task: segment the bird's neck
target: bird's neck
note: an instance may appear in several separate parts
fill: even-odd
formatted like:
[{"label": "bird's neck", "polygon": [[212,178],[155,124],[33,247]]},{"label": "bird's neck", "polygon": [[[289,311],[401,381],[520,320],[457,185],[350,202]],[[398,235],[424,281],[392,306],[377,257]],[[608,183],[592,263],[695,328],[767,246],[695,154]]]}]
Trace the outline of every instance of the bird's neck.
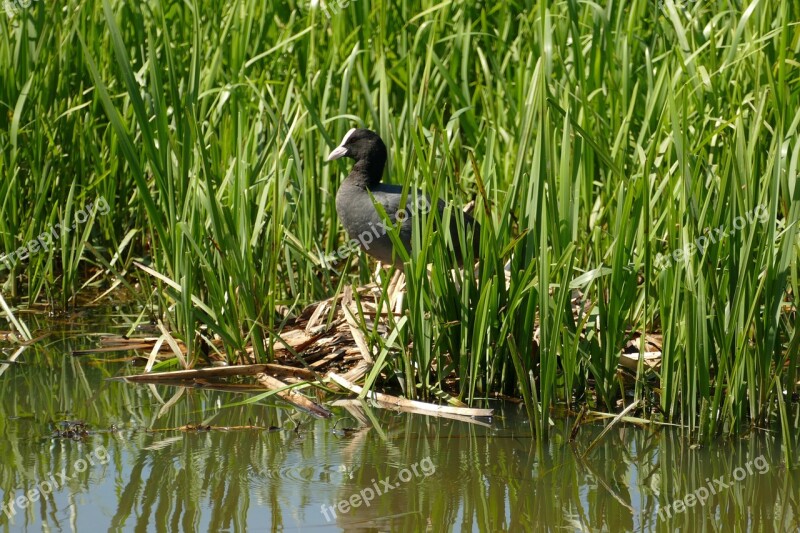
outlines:
[{"label": "bird's neck", "polygon": [[356,162],[348,178],[356,185],[366,188],[371,188],[380,183],[385,165],[385,158],[372,158],[368,159],[363,159]]}]

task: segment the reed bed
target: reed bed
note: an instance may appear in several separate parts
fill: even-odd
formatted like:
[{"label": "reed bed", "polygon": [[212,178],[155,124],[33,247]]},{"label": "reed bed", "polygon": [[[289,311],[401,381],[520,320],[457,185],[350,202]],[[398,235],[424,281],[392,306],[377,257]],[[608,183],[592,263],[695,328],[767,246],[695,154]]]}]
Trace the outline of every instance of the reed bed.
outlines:
[{"label": "reed bed", "polygon": [[[325,164],[324,157],[351,126],[367,126],[381,133],[391,152],[386,180],[421,188],[457,213],[471,201],[481,228],[480,266],[453,272],[455,261],[432,217],[418,219],[401,312],[375,320],[359,315],[363,336],[378,358],[371,382],[397,387],[409,398],[432,399],[445,393],[467,403],[498,394],[523,397],[537,434],[546,435],[554,406],[614,411],[638,401],[640,414],[684,425],[703,441],[751,427],[797,428],[796,391],[800,330],[797,326],[800,124],[800,13],[796,4],[769,0],[749,4],[729,1],[518,2],[259,2],[251,0],[177,2],[65,1],[56,5],[35,2],[0,21],[0,211],[0,278],[4,296],[18,306],[42,301],[69,310],[85,288],[126,289],[142,302],[143,318],[161,319],[197,365],[211,344],[231,361],[271,362],[286,326],[308,305],[372,281],[386,289],[393,276],[375,276],[371,260],[358,253],[329,262],[345,240],[333,203],[345,166]],[[636,357],[635,369],[620,369],[622,352],[648,352],[644,340],[656,338],[662,357],[657,368]]]}]

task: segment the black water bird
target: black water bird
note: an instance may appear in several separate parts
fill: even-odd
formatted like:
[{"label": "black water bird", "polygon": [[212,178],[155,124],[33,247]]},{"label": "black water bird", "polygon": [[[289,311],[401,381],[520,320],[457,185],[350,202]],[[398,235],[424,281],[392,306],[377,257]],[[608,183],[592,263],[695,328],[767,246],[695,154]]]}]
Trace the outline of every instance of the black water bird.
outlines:
[{"label": "black water bird", "polygon": [[[390,264],[394,261],[398,269],[403,267],[400,254],[393,254],[393,244],[387,232],[387,226],[374,204],[380,204],[393,224],[400,222],[399,238],[410,255],[413,216],[417,213],[430,211],[430,199],[419,190],[415,201],[414,193],[409,193],[404,209],[400,209],[402,194],[402,186],[380,183],[387,159],[387,149],[379,134],[367,129],[351,129],[343,138],[339,146],[328,155],[327,162],[344,157],[354,159],[355,163],[349,174],[339,187],[336,198],[336,207],[339,218],[351,239],[357,241],[361,248],[384,264]],[[473,258],[478,259],[480,225],[469,215],[463,213],[465,233],[472,236]],[[463,264],[462,248],[456,220],[449,220],[450,235],[459,267]],[[438,208],[440,219],[444,222],[445,202],[439,201]]]}]

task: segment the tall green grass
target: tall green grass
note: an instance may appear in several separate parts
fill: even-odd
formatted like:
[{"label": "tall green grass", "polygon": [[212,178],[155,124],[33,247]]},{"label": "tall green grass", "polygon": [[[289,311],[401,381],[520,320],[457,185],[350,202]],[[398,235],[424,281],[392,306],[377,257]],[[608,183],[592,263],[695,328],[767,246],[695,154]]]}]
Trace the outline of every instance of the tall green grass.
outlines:
[{"label": "tall green grass", "polygon": [[[3,293],[69,306],[81,292],[87,274],[100,271],[140,284],[139,298],[154,305],[198,361],[204,336],[217,335],[233,361],[252,343],[260,360],[268,360],[288,317],[307,304],[373,278],[364,255],[327,268],[319,259],[337,249],[345,238],[335,216],[334,194],[347,169],[323,158],[352,125],[377,129],[391,149],[387,179],[448,201],[453,214],[472,199],[481,228],[480,267],[453,274],[454,260],[433,217],[420,221],[407,277],[406,319],[391,323],[392,336],[368,331],[370,341],[384,351],[383,368],[408,396],[437,397],[444,391],[468,402],[499,392],[525,396],[537,432],[546,434],[551,407],[587,402],[603,411],[636,401],[708,439],[751,425],[789,428],[800,344],[797,322],[800,123],[797,5],[775,1],[579,3],[573,0],[479,4],[461,2],[329,3],[325,10],[308,3],[106,1],[87,5],[71,0],[55,7],[37,3],[0,26],[0,101],[7,111],[0,114],[0,242],[7,253],[101,196],[112,209],[4,274]],[[664,358],[658,373],[641,366],[629,387],[618,369],[619,354],[644,333],[662,333]],[[133,265],[139,259],[164,277],[155,279]],[[708,245],[683,256],[681,251],[703,236]]]}]

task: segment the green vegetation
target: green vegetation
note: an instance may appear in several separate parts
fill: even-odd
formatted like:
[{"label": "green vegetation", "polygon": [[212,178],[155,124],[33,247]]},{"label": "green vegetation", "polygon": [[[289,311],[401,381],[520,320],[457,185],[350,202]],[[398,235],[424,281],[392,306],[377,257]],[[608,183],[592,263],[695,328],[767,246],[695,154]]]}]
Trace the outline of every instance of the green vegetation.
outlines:
[{"label": "green vegetation", "polygon": [[[0,249],[7,255],[59,224],[70,225],[79,211],[92,214],[73,231],[59,233],[53,245],[3,270],[3,295],[70,307],[86,285],[127,284],[186,343],[195,362],[207,328],[222,339],[232,361],[253,344],[258,359],[266,361],[286,322],[285,313],[373,278],[365,255],[325,268],[320,258],[337,250],[345,238],[335,216],[334,197],[345,166],[324,164],[324,157],[352,125],[372,127],[390,146],[389,178],[447,200],[455,211],[474,198],[482,237],[481,268],[451,277],[453,261],[431,219],[420,222],[413,265],[407,269],[406,317],[390,324],[390,336],[365,327],[368,339],[380,351],[386,374],[410,396],[431,397],[445,391],[467,401],[497,392],[523,396],[538,434],[547,433],[551,407],[584,403],[614,411],[624,387],[618,357],[636,335],[661,333],[665,357],[657,373],[640,363],[631,392],[647,417],[654,408],[706,440],[751,425],[781,427],[787,440],[792,431],[800,335],[797,325],[800,125],[800,11],[790,2],[626,2],[599,4],[564,0],[556,2],[331,2],[323,9],[297,2],[66,2],[54,5],[37,2],[0,24],[0,123]],[[573,313],[575,291],[580,290],[581,312]],[[163,280],[134,266],[141,260]]]}]

